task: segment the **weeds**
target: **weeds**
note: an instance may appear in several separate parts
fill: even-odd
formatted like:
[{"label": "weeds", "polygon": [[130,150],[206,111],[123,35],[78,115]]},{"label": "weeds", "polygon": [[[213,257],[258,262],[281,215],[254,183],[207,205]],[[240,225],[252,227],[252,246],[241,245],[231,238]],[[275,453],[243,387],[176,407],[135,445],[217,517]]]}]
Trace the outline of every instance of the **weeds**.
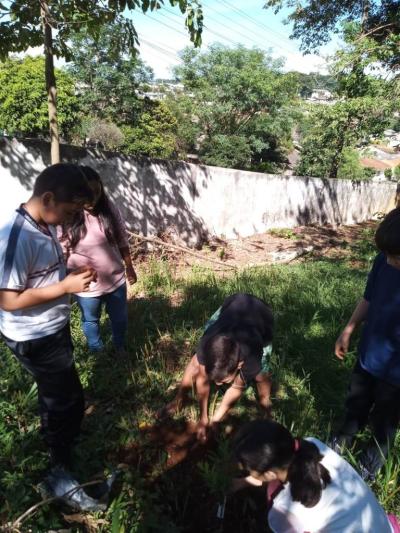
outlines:
[{"label": "weeds", "polygon": [[[210,270],[197,267],[182,279],[178,277],[166,261],[152,261],[135,289],[142,295],[129,303],[129,363],[128,368],[115,358],[111,350],[96,356],[87,352],[80,326],[78,309],[74,306],[71,321],[78,370],[85,388],[88,405],[81,439],[75,453],[76,475],[80,482],[89,481],[101,472],[109,472],[119,463],[124,471],[115,492],[115,496],[107,512],[96,518],[98,531],[105,533],[216,531],[208,525],[225,490],[228,475],[224,465],[228,455],[229,439],[221,439],[216,450],[169,467],[167,450],[150,439],[143,428],[154,423],[156,411],[173,397],[173,389],[195,348],[205,322],[220,305],[225,296],[240,291],[253,293],[271,303],[276,319],[276,327],[271,365],[275,387],[273,402],[275,417],[301,436],[315,436],[324,440],[342,414],[344,397],[355,355],[353,350],[344,365],[333,357],[334,342],[364,288],[367,273],[374,250],[369,232],[352,250],[358,266],[349,267],[347,261],[329,260],[308,261],[301,264],[248,269],[219,278]],[[35,388],[31,379],[19,366],[4,345],[0,345],[2,363],[0,377],[0,523],[10,522],[39,500],[35,487],[41,480],[47,464],[46,450],[39,436]],[[372,487],[387,511],[399,512],[400,493],[398,485],[400,445],[398,441],[391,458]],[[66,523],[59,507],[49,506],[41,509],[26,525],[26,531],[41,533],[67,527],[74,531],[89,531],[83,523]],[[258,531],[253,518],[255,508],[252,498],[242,498],[231,519],[237,533]],[[233,412],[239,424],[258,415],[253,393],[249,391]],[[180,415],[189,420],[197,417],[197,406],[191,402]],[[103,333],[110,344],[110,334],[103,316]],[[219,399],[217,392],[213,398],[214,408]],[[174,297],[179,292],[179,303]]]}]

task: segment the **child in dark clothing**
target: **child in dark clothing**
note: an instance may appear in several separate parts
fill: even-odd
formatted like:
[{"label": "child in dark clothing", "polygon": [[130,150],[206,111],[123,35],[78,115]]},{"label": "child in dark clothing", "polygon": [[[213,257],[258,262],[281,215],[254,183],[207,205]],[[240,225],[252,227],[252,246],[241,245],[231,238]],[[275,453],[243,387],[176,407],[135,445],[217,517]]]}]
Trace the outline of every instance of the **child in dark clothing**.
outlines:
[{"label": "child in dark clothing", "polygon": [[352,333],[359,324],[365,321],[358,349],[358,359],[354,368],[347,395],[345,420],[333,442],[336,450],[341,450],[343,446],[350,446],[356,433],[364,427],[369,419],[373,437],[362,454],[360,460],[360,468],[364,479],[372,479],[383,464],[390,448],[393,444],[400,417],[400,209],[398,208],[389,213],[378,228],[375,237],[376,244],[381,253],[375,258],[372,269],[369,275],[364,295],[356,307],[348,323],[336,342],[335,353],[339,359],[343,359],[347,351]]},{"label": "child in dark clothing", "polygon": [[51,459],[54,465],[69,466],[71,446],[79,433],[84,409],[83,390],[75,367],[69,326],[70,312],[69,295],[81,291],[87,291],[91,282],[97,277],[92,268],[84,268],[67,275],[61,248],[57,240],[55,226],[71,217],[92,199],[92,192],[81,169],[77,165],[60,163],[46,168],[38,177],[35,183],[32,197],[15,211],[10,219],[0,229],[0,333],[3,340],[23,366],[31,373],[37,384],[42,433],[50,451]]},{"label": "child in dark clothing", "polygon": [[[186,395],[192,388],[193,382],[195,382],[200,411],[197,435],[200,440],[205,440],[208,428],[220,422],[252,381],[256,384],[260,404],[268,410],[270,403],[271,381],[266,362],[272,340],[273,318],[270,307],[257,297],[247,294],[235,294],[225,299],[223,304],[206,325],[206,329],[199,343],[196,353],[186,367],[176,398],[161,411],[170,414],[178,410]],[[219,385],[225,384],[229,385],[220,404],[210,421],[208,415],[208,403],[210,391],[210,380]]]}]

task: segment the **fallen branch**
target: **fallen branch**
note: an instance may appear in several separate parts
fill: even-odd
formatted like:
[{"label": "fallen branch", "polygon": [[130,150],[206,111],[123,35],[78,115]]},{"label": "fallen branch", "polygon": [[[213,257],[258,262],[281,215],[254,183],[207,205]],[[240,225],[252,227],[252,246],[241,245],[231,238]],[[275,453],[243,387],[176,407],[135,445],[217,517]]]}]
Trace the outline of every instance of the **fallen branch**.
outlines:
[{"label": "fallen branch", "polygon": [[[36,510],[45,505],[51,503],[60,499],[60,497],[51,497],[40,502],[34,505],[27,510],[19,517],[13,522],[0,527],[0,531],[7,533],[19,533],[20,531],[19,527],[21,526],[23,521],[36,511]],[[87,482],[83,484],[77,486],[72,489],[64,494],[64,496],[71,496],[78,490],[85,487],[98,484],[103,483],[104,480],[94,480],[96,481]]]},{"label": "fallen branch", "polygon": [[237,267],[228,263],[205,257],[204,256],[185,247],[165,242],[160,239],[156,237],[147,237],[131,232],[127,233],[132,237],[144,241],[153,243],[162,246],[191,255],[203,261],[212,263],[224,266],[225,268],[237,270]]}]

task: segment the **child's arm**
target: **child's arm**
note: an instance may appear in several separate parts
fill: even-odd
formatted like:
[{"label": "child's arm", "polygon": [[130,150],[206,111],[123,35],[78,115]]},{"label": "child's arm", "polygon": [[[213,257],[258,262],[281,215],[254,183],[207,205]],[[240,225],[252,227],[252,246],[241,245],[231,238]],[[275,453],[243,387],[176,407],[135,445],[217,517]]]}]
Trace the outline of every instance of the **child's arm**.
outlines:
[{"label": "child's arm", "polygon": [[221,422],[222,420],[228,412],[239,399],[246,387],[245,383],[239,375],[235,379],[233,385],[230,386],[225,393],[221,402],[213,416],[211,420],[211,424]]},{"label": "child's arm", "polygon": [[199,364],[199,373],[196,378],[196,391],[198,399],[200,411],[200,420],[198,425],[197,434],[197,438],[204,441],[206,439],[206,435],[208,426],[208,403],[210,391],[210,385],[208,377],[206,373],[204,365]]},{"label": "child's arm", "polygon": [[83,273],[81,269],[70,274],[61,282],[40,288],[30,288],[20,291],[9,289],[4,289],[0,290],[0,307],[4,310],[10,312],[15,311],[42,304],[68,294],[81,292],[85,292],[88,288],[91,281],[95,279],[96,275],[93,269],[86,269]]},{"label": "child's arm", "polygon": [[125,264],[126,269],[126,273],[129,284],[134,284],[137,280],[137,276],[133,266],[130,253],[129,242],[126,225],[121,214],[119,210],[113,202],[109,199],[109,203],[110,209],[114,218],[115,224],[116,235],[115,236],[118,247],[122,258]]},{"label": "child's arm", "polygon": [[218,407],[211,420],[211,424],[221,422],[224,417],[233,406],[237,402],[241,396],[243,392],[243,390],[231,387],[225,392],[225,393],[220,405]]},{"label": "child's arm", "polygon": [[343,331],[337,340],[335,346],[335,353],[338,358],[342,360],[347,352],[348,350],[350,339],[353,332],[359,324],[361,324],[366,318],[369,306],[369,301],[364,298],[362,298],[357,305],[350,319],[345,327]]},{"label": "child's arm", "polygon": [[137,276],[132,263],[129,246],[119,247],[119,249],[122,257],[126,267],[126,273],[129,284],[134,284],[137,280]]}]

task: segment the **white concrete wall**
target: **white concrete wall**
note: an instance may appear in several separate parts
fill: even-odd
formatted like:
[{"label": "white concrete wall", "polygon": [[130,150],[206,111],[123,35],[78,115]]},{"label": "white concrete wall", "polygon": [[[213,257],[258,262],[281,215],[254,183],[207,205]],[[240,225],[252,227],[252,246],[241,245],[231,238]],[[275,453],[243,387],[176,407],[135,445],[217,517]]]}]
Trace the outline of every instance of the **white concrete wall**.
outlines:
[{"label": "white concrete wall", "polygon": [[[119,206],[131,228],[144,234],[151,234],[173,225],[185,241],[194,244],[207,232],[226,237],[246,236],[272,228],[285,227],[314,223],[350,224],[363,221],[378,212],[387,212],[395,206],[397,183],[378,183],[271,175],[178,162],[135,158],[63,145],[61,149],[62,160],[94,166],[100,173],[109,192]],[[23,141],[1,139],[0,144],[0,213],[5,214],[27,198],[38,173],[49,163],[49,147],[47,143],[35,140]]]}]

